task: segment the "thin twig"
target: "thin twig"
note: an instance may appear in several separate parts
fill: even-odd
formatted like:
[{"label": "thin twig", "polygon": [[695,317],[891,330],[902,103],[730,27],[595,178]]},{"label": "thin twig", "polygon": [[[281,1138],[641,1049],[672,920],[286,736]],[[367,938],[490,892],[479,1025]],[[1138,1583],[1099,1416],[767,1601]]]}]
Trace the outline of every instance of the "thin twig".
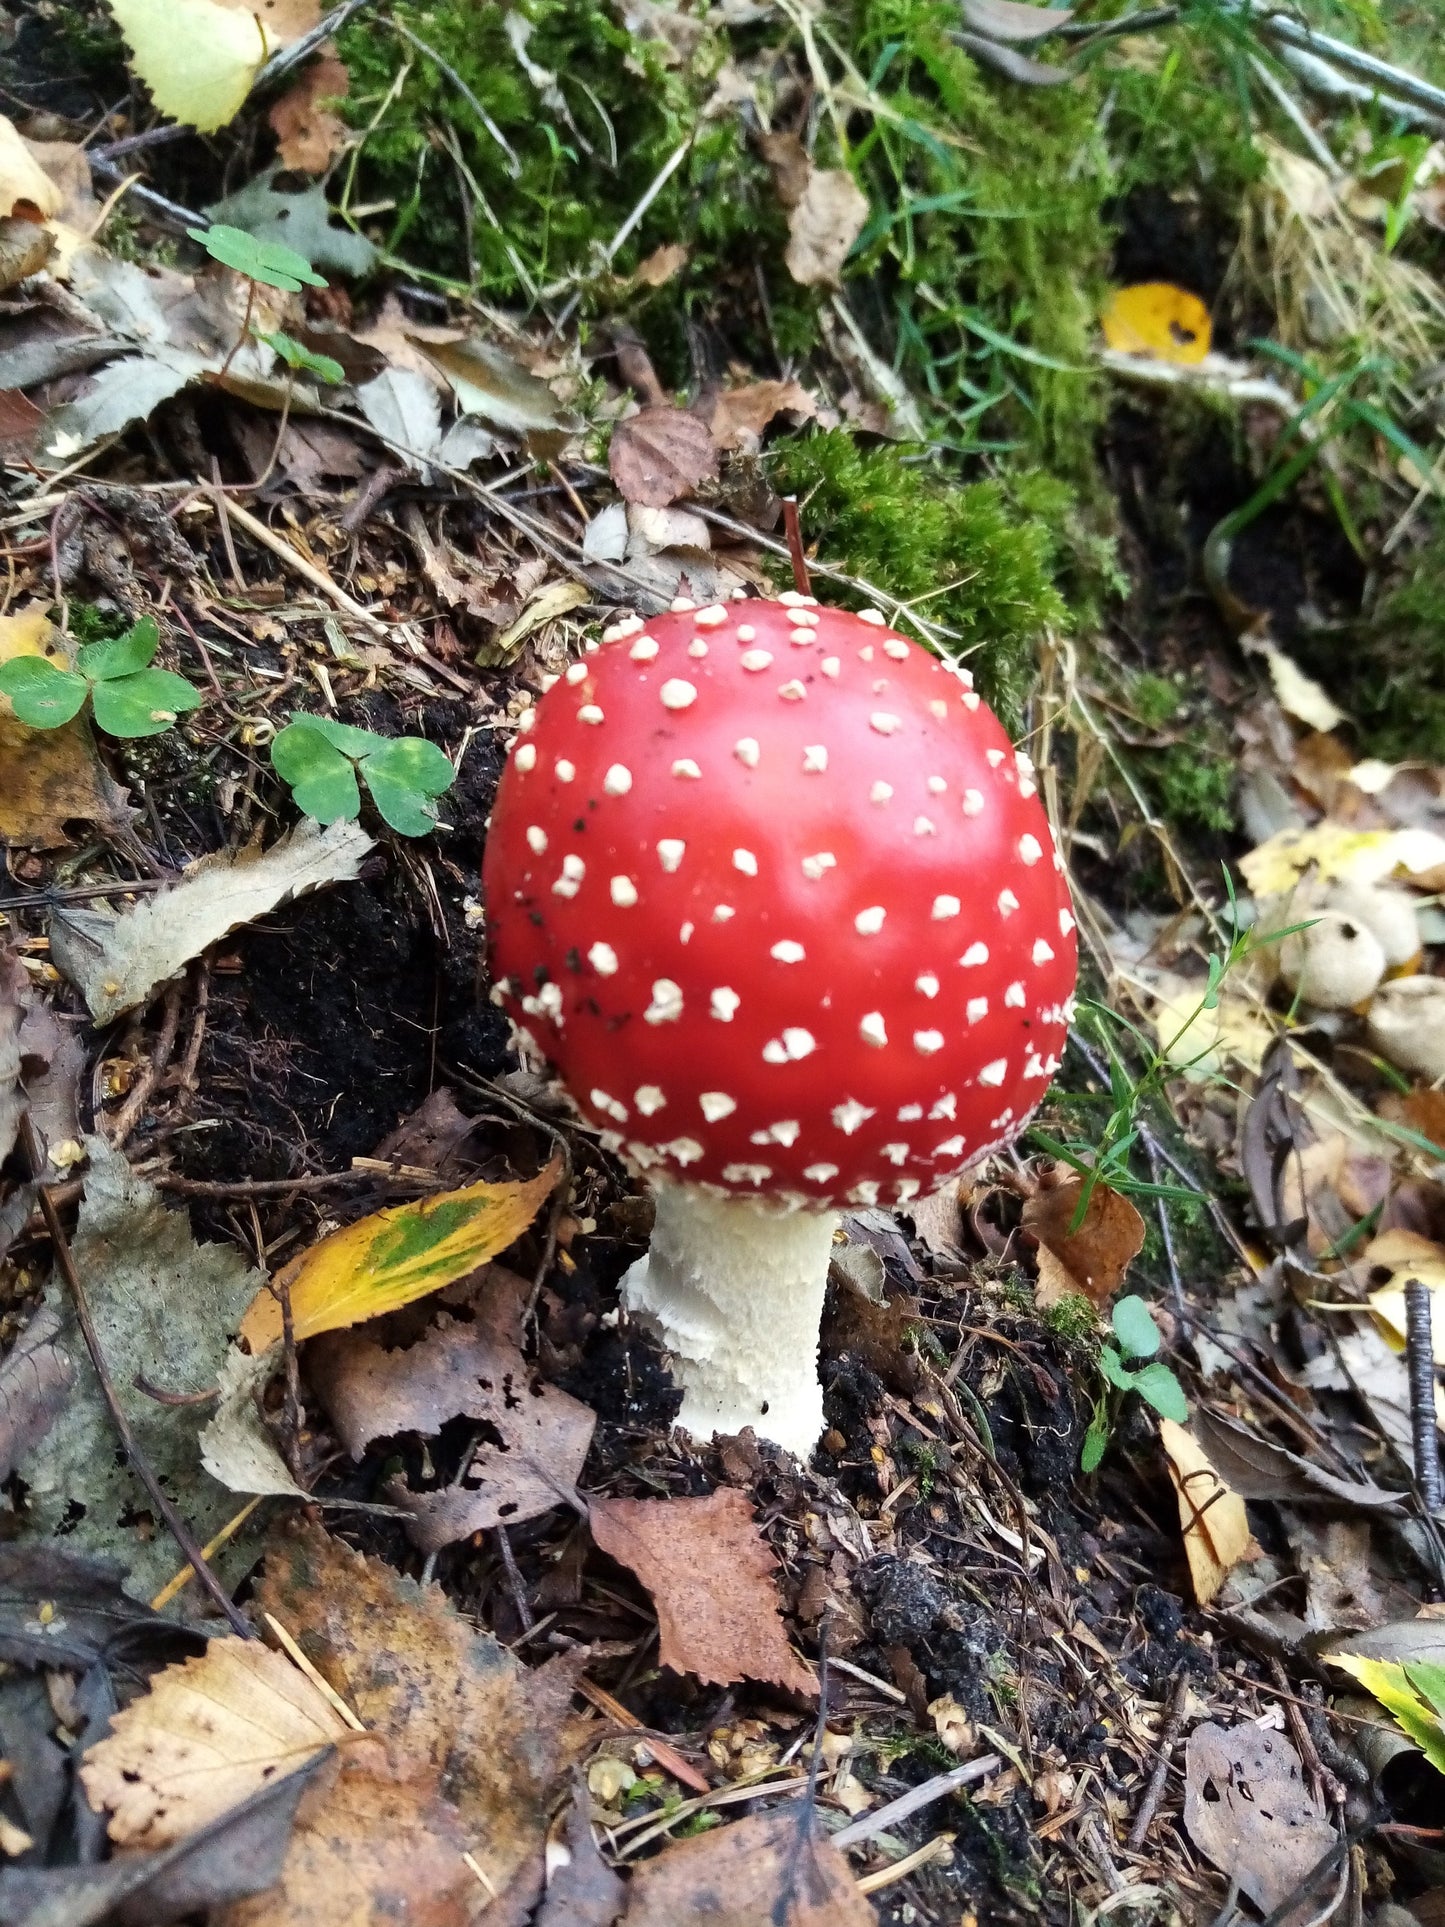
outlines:
[{"label": "thin twig", "polygon": [[471,88],[454,68],[428,43],[393,15],[388,17],[388,24],[405,40],[432,61],[437,68],[452,84],[473,109],[487,132],[505,155],[508,174],[514,180],[520,176],[521,166],[519,158],[501,130]]},{"label": "thin twig", "polygon": [[254,1630],[212,1572],[202,1550],[159,1481],[137,1442],[128,1417],[119,1399],[100,1346],[88,1300],[48,1186],[42,1181],[45,1165],[29,1115],[21,1115],[18,1137],[37,1188],[37,1195],[51,1241],[55,1263],[73,1300],[77,1318],[101,1391],[126,1457],[209,1597],[240,1638],[254,1638]]},{"label": "thin twig", "polygon": [[158,1189],[189,1198],[227,1200],[254,1198],[282,1198],[358,1183],[395,1183],[419,1191],[443,1187],[443,1181],[437,1178],[432,1184],[424,1183],[412,1173],[388,1174],[371,1170],[351,1171],[312,1174],[288,1179],[221,1181],[192,1180],[172,1173],[147,1174],[149,1181]]},{"label": "thin twig", "polygon": [[164,997],[161,1026],[149,1060],[142,1068],[122,1108],[108,1123],[107,1135],[113,1148],[119,1150],[125,1143],[145,1110],[172,1055],[178,1031],[182,984],[177,982],[167,987]]},{"label": "thin twig", "polygon": [[1140,1806],[1125,1843],[1127,1852],[1137,1853],[1142,1850],[1164,1792],[1173,1750],[1182,1728],[1189,1687],[1189,1674],[1181,1669],[1177,1677],[1166,1720],[1159,1737],[1156,1762]]},{"label": "thin twig", "polygon": [[1411,1277],[1404,1286],[1407,1319],[1406,1352],[1411,1404],[1412,1439],[1415,1475],[1422,1503],[1430,1513],[1439,1510],[1445,1501],[1442,1497],[1440,1453],[1438,1445],[1431,1298],[1426,1282]]},{"label": "thin twig", "polygon": [[791,495],[783,498],[782,506],[789,554],[797,593],[811,595],[811,584],[807,560],[802,536],[798,502],[796,496]]},{"label": "thin twig", "polygon": [[988,1753],[932,1778],[891,1802],[861,1817],[831,1836],[834,1845],[841,1848],[865,1842],[894,1827],[924,1808],[960,1788],[987,1777],[1003,1767],[1003,1759],[995,1753]]}]

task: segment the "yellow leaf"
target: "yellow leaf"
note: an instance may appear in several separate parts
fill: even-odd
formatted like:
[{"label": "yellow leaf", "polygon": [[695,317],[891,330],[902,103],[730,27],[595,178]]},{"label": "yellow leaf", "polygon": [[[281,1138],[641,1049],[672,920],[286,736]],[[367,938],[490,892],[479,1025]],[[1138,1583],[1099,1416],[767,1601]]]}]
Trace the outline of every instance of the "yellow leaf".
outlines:
[{"label": "yellow leaf", "polygon": [[[520,1182],[487,1182],[377,1212],[323,1239],[286,1270],[296,1341],[368,1320],[407,1304],[463,1276],[507,1247],[530,1225],[561,1174],[556,1160],[534,1179]],[[258,1294],[246,1313],[239,1335],[258,1354],[284,1335],[280,1294],[272,1287]]]},{"label": "yellow leaf", "polygon": [[1257,1071],[1275,1035],[1269,1022],[1245,997],[1232,994],[1227,982],[1212,1010],[1204,1007],[1206,987],[1203,979],[1187,980],[1173,973],[1164,973],[1153,990],[1155,1003],[1149,1019],[1166,1060],[1193,1081],[1204,1081],[1219,1074],[1231,1059]]},{"label": "yellow leaf", "polygon": [[1149,282],[1119,289],[1109,300],[1100,317],[1106,344],[1116,351],[1185,364],[1201,363],[1210,351],[1211,325],[1208,311],[1196,295],[1166,282]]},{"label": "yellow leaf", "polygon": [[1221,1480],[1209,1459],[1187,1428],[1161,1417],[1160,1435],[1178,1500],[1185,1549],[1196,1599],[1202,1607],[1215,1597],[1232,1567],[1250,1554],[1252,1539],[1242,1499]]},{"label": "yellow leaf", "polygon": [[60,191],[43,170],[9,119],[0,115],[0,216],[10,215],[17,202],[28,202],[43,216],[48,217],[57,211],[61,203]]},{"label": "yellow leaf", "polygon": [[1242,858],[1239,866],[1252,893],[1260,899],[1288,892],[1309,871],[1324,881],[1339,879],[1366,883],[1379,881],[1399,871],[1415,876],[1445,862],[1445,839],[1426,829],[1358,831],[1327,820],[1310,829],[1281,831]]},{"label": "yellow leaf", "polygon": [[1353,1676],[1392,1714],[1401,1728],[1440,1772],[1445,1773],[1445,1729],[1440,1718],[1409,1679],[1405,1666],[1344,1653],[1327,1654],[1328,1661]]},{"label": "yellow leaf", "polygon": [[239,110],[273,44],[257,16],[216,4],[216,0],[110,0],[111,9],[124,35],[135,75],[146,84],[159,111],[204,133],[228,123]]},{"label": "yellow leaf", "polygon": [[347,1727],[314,1684],[290,1660],[255,1641],[224,1637],[212,1641],[202,1656],[166,1668],[154,1678],[149,1691],[112,1718],[110,1734],[86,1752],[80,1778],[94,1806],[110,1808],[109,1836],[117,1845],[161,1849],[203,1827],[280,1776],[294,1772],[325,1747],[349,1736]]},{"label": "yellow leaf", "polygon": [[1361,1256],[1371,1271],[1389,1270],[1390,1281],[1371,1293],[1368,1300],[1373,1318],[1394,1350],[1403,1352],[1406,1341],[1406,1282],[1417,1279],[1427,1287],[1432,1299],[1432,1347],[1436,1363],[1445,1366],[1445,1247],[1418,1234],[1402,1229],[1392,1229],[1371,1240]]}]

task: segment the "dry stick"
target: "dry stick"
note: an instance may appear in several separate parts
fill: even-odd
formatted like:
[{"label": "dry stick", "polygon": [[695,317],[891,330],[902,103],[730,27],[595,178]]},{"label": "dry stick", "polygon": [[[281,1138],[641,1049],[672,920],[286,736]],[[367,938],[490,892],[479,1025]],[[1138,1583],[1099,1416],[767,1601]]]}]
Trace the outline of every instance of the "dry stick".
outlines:
[{"label": "dry stick", "polygon": [[45,1166],[29,1115],[20,1119],[19,1135],[51,1240],[55,1262],[70,1293],[95,1374],[116,1431],[129,1462],[209,1597],[239,1636],[250,1639],[255,1632],[210,1569],[203,1552],[163,1488],[137,1443],[126,1412],[120,1403],[100,1347],[90,1307],[48,1185],[41,1181]]},{"label": "dry stick", "polygon": [[1410,1392],[1414,1467],[1421,1500],[1427,1511],[1436,1512],[1444,1502],[1437,1434],[1431,1303],[1428,1286],[1416,1277],[1405,1283],[1407,1364]]},{"label": "dry stick", "polygon": [[[1338,1811],[1344,1809],[1348,1792],[1339,1779],[1324,1763],[1298,1700],[1285,1700],[1285,1716],[1297,1748],[1304,1760],[1315,1786],[1316,1794],[1328,1800]],[[1277,1684],[1288,1690],[1288,1676],[1282,1663],[1277,1659],[1271,1661],[1271,1668]]]},{"label": "dry stick", "polygon": [[788,549],[797,593],[804,595],[811,595],[811,583],[801,530],[799,507],[796,495],[783,498],[782,505]]},{"label": "dry stick", "polygon": [[410,1173],[392,1175],[369,1170],[350,1170],[334,1173],[313,1174],[289,1179],[267,1180],[212,1181],[192,1180],[170,1173],[147,1174],[150,1182],[158,1189],[197,1199],[229,1200],[253,1198],[282,1198],[359,1182],[378,1183],[396,1182],[417,1190],[425,1190],[441,1184],[441,1179],[426,1184]]},{"label": "dry stick", "polygon": [[1125,1843],[1127,1852],[1139,1853],[1143,1847],[1164,1792],[1173,1750],[1181,1732],[1189,1686],[1189,1674],[1181,1670],[1177,1677],[1166,1720],[1159,1738],[1157,1759],[1142,1801]]},{"label": "dry stick", "polygon": [[228,510],[231,521],[290,567],[294,572],[334,603],[337,608],[376,631],[386,633],[388,625],[349,596],[330,576],[310,562],[291,543],[237,503],[231,502]]},{"label": "dry stick", "polygon": [[627,1731],[643,1734],[648,1748],[656,1762],[681,1783],[691,1788],[701,1796],[709,1796],[713,1790],[709,1782],[665,1741],[657,1737],[616,1698],[584,1676],[578,1680],[576,1689],[579,1694],[607,1717]]},{"label": "dry stick", "polygon": [[182,985],[177,981],[166,988],[161,1027],[148,1063],[144,1066],[122,1108],[111,1121],[107,1134],[112,1147],[119,1150],[130,1136],[151,1098],[173,1052],[178,1031]]},{"label": "dry stick", "polygon": [[922,1809],[954,1791],[1001,1769],[1004,1761],[998,1754],[990,1753],[954,1768],[927,1781],[872,1813],[866,1814],[831,1836],[833,1845],[842,1848],[863,1843],[903,1821]]}]

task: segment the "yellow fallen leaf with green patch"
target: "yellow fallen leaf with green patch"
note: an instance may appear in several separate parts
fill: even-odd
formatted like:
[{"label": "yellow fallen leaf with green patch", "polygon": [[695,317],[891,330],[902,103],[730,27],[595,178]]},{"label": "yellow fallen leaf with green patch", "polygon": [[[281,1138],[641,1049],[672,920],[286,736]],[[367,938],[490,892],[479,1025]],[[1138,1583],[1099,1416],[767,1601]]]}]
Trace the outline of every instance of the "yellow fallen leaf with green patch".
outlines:
[{"label": "yellow fallen leaf with green patch", "polygon": [[510,1245],[529,1226],[561,1175],[561,1164],[555,1160],[533,1180],[482,1183],[377,1212],[322,1239],[251,1302],[239,1333],[254,1355],[264,1351],[284,1335],[280,1283],[288,1285],[295,1340],[300,1341],[391,1312],[466,1275]]},{"label": "yellow fallen leaf with green patch", "polygon": [[204,133],[228,124],[239,110],[274,43],[255,14],[238,11],[209,0],[110,0],[111,10],[125,38],[134,75],[146,84],[159,111]]},{"label": "yellow fallen leaf with green patch", "polygon": [[1167,282],[1148,282],[1121,288],[1111,298],[1101,313],[1101,326],[1107,346],[1118,352],[1147,355],[1160,360],[1184,364],[1200,363],[1208,355],[1211,343],[1210,313],[1196,295]]},{"label": "yellow fallen leaf with green patch", "polygon": [[1259,899],[1288,893],[1307,872],[1325,880],[1341,879],[1365,883],[1377,882],[1397,872],[1418,876],[1445,863],[1445,838],[1425,829],[1359,831],[1326,821],[1310,829],[1281,831],[1242,858],[1239,867],[1251,892]]},{"label": "yellow fallen leaf with green patch", "polygon": [[[92,822],[116,830],[127,821],[126,794],[100,763],[88,717],[80,716],[56,729],[37,731],[18,722],[8,698],[0,694],[0,846],[47,849],[62,847],[68,842],[67,823]],[[0,664],[20,656],[44,657],[64,669],[69,659],[48,618],[48,604],[36,603],[0,619]]]},{"label": "yellow fallen leaf with green patch", "polygon": [[1368,1302],[1374,1319],[1394,1351],[1404,1351],[1406,1342],[1406,1283],[1417,1279],[1427,1287],[1432,1301],[1432,1347],[1436,1364],[1445,1366],[1445,1247],[1418,1234],[1399,1227],[1380,1234],[1366,1246],[1361,1256],[1371,1271],[1389,1270],[1390,1281],[1370,1293]]},{"label": "yellow fallen leaf with green patch", "polygon": [[1327,1654],[1330,1663],[1349,1673],[1391,1713],[1402,1730],[1438,1771],[1445,1774],[1445,1666],[1423,1661],[1400,1663],[1382,1661],[1344,1653]]}]

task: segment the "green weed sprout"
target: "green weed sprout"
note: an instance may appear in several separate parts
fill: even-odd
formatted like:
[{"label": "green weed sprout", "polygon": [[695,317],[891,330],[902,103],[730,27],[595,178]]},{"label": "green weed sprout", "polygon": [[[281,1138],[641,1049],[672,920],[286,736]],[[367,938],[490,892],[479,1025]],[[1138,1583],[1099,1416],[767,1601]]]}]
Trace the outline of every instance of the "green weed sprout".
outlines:
[{"label": "green weed sprout", "polygon": [[1138,1295],[1128,1295],[1115,1302],[1111,1322],[1118,1345],[1104,1344],[1099,1353],[1099,1368],[1109,1388],[1097,1402],[1081,1453],[1081,1465],[1086,1474],[1095,1470],[1104,1457],[1122,1395],[1134,1391],[1162,1416],[1183,1424],[1189,1417],[1185,1395],[1172,1368],[1155,1356],[1160,1348],[1160,1333],[1148,1305]]},{"label": "green weed sprout", "polygon": [[311,714],[293,712],[292,721],[278,732],[270,745],[273,769],[290,788],[298,808],[324,825],[340,820],[354,820],[360,813],[362,783],[383,820],[401,836],[425,836],[437,823],[436,799],[455,781],[455,767],[440,748],[420,737],[391,738]]},{"label": "green weed sprout", "polygon": [[256,338],[272,349],[293,373],[307,373],[328,384],[335,385],[341,383],[345,377],[343,365],[332,357],[313,351],[282,330],[270,332],[256,329]]},{"label": "green weed sprout", "polygon": [[[249,333],[258,284],[285,292],[298,293],[303,285],[324,289],[328,284],[299,252],[277,241],[260,239],[243,229],[223,224],[214,224],[208,228],[187,228],[187,236],[203,247],[211,258],[245,276],[248,283],[246,308],[239,333],[216,377],[224,377],[237,351]],[[293,368],[297,365],[273,340],[271,344]],[[291,345],[304,355],[309,352],[292,341]],[[337,369],[337,380],[341,376],[340,364],[329,364]]]},{"label": "green weed sprout", "polygon": [[108,735],[125,740],[156,736],[172,727],[181,713],[197,708],[202,700],[199,691],[181,675],[150,666],[161,641],[155,620],[144,616],[122,637],[81,646],[73,671],[40,656],[18,656],[0,665],[0,693],[9,699],[17,720],[28,727],[43,730],[59,728],[78,715],[89,699],[95,724]]}]

